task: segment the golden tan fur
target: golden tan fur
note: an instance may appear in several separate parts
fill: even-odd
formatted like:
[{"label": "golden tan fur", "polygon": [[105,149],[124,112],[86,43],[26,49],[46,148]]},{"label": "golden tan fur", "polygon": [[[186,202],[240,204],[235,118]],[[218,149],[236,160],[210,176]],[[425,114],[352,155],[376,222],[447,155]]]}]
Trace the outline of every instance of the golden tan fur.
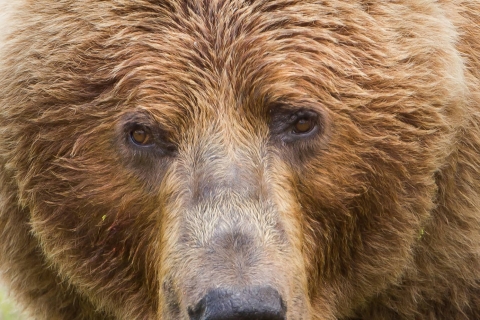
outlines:
[{"label": "golden tan fur", "polygon": [[[212,287],[242,288],[257,285],[274,287],[282,296],[288,319],[480,319],[480,1],[441,0],[357,1],[264,0],[76,1],[24,0],[0,19],[9,35],[0,36],[0,271],[15,295],[33,319],[188,319],[188,312]],[[282,128],[294,110],[308,110],[318,117],[318,133],[308,138],[292,138]],[[132,146],[127,138],[132,123],[151,128],[158,145],[154,151]]]}]

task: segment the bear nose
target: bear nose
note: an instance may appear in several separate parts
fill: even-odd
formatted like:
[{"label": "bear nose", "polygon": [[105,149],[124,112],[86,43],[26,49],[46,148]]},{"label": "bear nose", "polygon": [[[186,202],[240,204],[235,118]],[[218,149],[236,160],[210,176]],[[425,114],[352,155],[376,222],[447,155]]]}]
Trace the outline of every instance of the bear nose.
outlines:
[{"label": "bear nose", "polygon": [[264,287],[257,287],[249,288],[237,291],[222,289],[214,289],[208,292],[193,308],[189,308],[189,312],[190,320],[281,320],[285,320],[286,309],[280,295],[277,290],[269,286]]}]

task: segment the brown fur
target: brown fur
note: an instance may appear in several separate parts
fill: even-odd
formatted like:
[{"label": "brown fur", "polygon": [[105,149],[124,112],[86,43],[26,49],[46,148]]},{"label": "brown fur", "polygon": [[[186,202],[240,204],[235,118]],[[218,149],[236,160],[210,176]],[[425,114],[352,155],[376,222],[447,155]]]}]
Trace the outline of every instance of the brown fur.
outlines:
[{"label": "brown fur", "polygon": [[[441,0],[357,1],[264,0],[76,1],[24,0],[2,23],[10,27],[0,47],[0,263],[3,277],[33,319],[188,319],[187,310],[212,288],[271,285],[283,296],[289,319],[480,319],[480,1]],[[312,109],[320,116],[319,133],[313,138],[290,143],[281,135],[282,115],[300,108]],[[133,121],[158,130],[158,139],[165,143],[156,153],[133,149],[125,141],[126,126]]]}]

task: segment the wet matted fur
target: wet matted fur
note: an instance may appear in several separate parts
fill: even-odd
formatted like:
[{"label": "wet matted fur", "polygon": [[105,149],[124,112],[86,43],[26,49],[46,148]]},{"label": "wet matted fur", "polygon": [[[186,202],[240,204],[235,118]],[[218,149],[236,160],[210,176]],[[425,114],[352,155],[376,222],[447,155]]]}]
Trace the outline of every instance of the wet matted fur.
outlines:
[{"label": "wet matted fur", "polygon": [[0,57],[0,274],[33,319],[188,319],[193,306],[213,288],[240,290],[254,286],[268,286],[280,294],[289,319],[480,319],[480,1],[414,0],[383,1],[245,0],[119,0],[113,1],[25,0],[2,2]]}]

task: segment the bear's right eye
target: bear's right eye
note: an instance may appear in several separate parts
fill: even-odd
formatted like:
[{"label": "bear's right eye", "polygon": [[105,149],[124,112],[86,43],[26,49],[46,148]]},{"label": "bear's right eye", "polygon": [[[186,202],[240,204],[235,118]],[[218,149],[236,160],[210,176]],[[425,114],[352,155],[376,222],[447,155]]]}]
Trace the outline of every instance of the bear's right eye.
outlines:
[{"label": "bear's right eye", "polygon": [[140,146],[145,146],[151,144],[152,137],[151,136],[150,132],[146,129],[141,127],[137,127],[130,131],[130,138],[133,143]]}]

